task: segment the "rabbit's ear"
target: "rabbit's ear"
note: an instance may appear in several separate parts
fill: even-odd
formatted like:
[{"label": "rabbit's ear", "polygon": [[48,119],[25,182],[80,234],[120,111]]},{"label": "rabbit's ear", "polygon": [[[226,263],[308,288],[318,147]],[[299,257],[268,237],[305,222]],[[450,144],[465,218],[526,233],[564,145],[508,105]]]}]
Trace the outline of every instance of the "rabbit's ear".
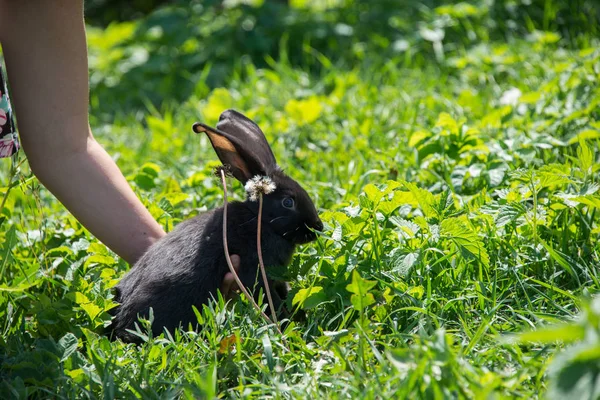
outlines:
[{"label": "rabbit's ear", "polygon": [[235,178],[244,183],[255,175],[268,175],[277,168],[276,160],[263,133],[255,123],[243,115],[233,110],[227,110],[221,114],[219,122],[216,129],[200,123],[195,123],[192,128],[196,133],[205,132],[222,163],[229,165]]}]

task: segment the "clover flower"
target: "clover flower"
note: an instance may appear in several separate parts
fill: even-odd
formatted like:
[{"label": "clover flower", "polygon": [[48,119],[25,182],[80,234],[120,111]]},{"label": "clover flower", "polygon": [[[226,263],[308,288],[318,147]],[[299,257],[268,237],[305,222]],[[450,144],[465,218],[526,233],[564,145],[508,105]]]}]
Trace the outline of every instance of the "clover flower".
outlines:
[{"label": "clover flower", "polygon": [[518,89],[513,87],[503,93],[499,101],[500,105],[507,105],[516,106],[522,94],[521,90]]},{"label": "clover flower", "polygon": [[276,186],[272,179],[267,176],[256,175],[245,183],[245,189],[251,201],[257,201],[260,193],[265,194],[265,195],[273,192],[276,188]]}]

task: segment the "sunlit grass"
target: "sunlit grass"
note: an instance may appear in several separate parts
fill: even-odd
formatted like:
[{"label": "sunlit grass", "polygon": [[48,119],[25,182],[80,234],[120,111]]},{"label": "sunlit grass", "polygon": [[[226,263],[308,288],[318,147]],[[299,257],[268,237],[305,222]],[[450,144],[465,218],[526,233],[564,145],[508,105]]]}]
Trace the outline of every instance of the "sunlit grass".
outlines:
[{"label": "sunlit grass", "polygon": [[[231,83],[211,90],[199,80],[189,97],[178,103],[171,97],[142,111],[126,108],[107,122],[105,115],[92,118],[94,134],[113,156],[155,218],[169,230],[181,220],[222,204],[222,191],[211,170],[219,163],[209,143],[190,129],[195,120],[213,124],[224,108],[235,108],[255,119],[265,132],[279,163],[305,186],[319,208],[326,229],[317,242],[300,249],[288,271],[273,271],[288,277],[293,287],[290,300],[306,313],[285,330],[289,351],[282,345],[282,338],[243,302],[225,307],[222,299],[200,311],[201,331],[151,338],[141,347],[110,342],[100,334],[113,304],[110,289],[129,267],[96,241],[30,176],[26,165],[22,166],[2,211],[0,305],[2,397],[140,397],[413,398],[507,398],[597,394],[591,382],[598,378],[597,303],[585,301],[599,292],[598,154],[600,93],[598,83],[600,52],[594,48],[564,49],[551,34],[522,39],[455,46],[440,60],[426,64],[404,58],[367,60],[352,65],[322,56],[313,72],[282,58],[261,69],[248,62],[236,65]],[[91,42],[100,76],[116,55],[117,32],[132,32],[128,24],[97,33]],[[547,327],[577,316],[582,308],[587,312],[572,330]],[[553,358],[565,341],[579,346],[573,357]],[[0,170],[3,184],[9,182],[7,163]],[[91,113],[103,114],[100,103],[92,103]],[[118,84],[135,91],[135,84],[124,79]],[[244,191],[235,183],[233,196],[240,198]],[[516,341],[510,334],[532,330]]]}]

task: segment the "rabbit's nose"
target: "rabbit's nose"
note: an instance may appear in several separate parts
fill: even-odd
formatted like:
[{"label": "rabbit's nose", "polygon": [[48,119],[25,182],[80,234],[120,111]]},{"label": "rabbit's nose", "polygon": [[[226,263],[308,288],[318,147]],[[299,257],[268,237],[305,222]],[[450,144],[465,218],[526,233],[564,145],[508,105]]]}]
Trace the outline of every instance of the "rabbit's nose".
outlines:
[{"label": "rabbit's nose", "polygon": [[308,227],[320,232],[323,230],[323,224],[321,220],[319,219],[316,220],[306,225],[308,226]]},{"label": "rabbit's nose", "polygon": [[319,218],[316,222],[315,227],[314,229],[320,232],[324,230],[323,229],[324,227],[322,222]]}]

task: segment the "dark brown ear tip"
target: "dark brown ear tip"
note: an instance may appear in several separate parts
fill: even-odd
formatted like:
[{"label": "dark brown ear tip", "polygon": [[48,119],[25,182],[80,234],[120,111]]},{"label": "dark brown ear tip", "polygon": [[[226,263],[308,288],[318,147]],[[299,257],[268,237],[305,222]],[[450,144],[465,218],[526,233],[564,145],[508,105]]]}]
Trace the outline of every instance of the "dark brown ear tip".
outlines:
[{"label": "dark brown ear tip", "polygon": [[227,109],[220,114],[219,121],[230,118],[232,116],[238,115],[242,115],[242,114],[233,109]]},{"label": "dark brown ear tip", "polygon": [[200,133],[205,131],[206,130],[202,123],[197,122],[193,124],[192,129],[195,133]]}]

